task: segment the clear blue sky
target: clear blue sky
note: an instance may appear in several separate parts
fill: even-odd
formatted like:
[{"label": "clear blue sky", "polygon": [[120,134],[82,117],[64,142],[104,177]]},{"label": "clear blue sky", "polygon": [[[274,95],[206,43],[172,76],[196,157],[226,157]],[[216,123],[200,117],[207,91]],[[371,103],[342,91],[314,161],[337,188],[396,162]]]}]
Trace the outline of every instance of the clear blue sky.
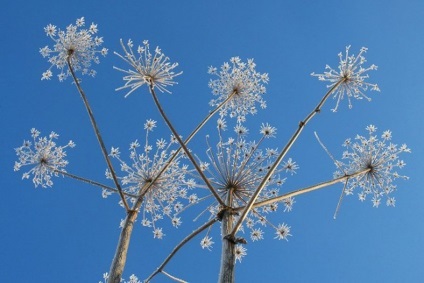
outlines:
[{"label": "clear blue sky", "polygon": [[[411,177],[409,181],[398,181],[396,208],[373,208],[370,202],[360,203],[356,196],[345,198],[337,221],[332,218],[342,187],[336,186],[296,198],[296,203],[291,214],[280,212],[274,215],[275,222],[286,222],[291,226],[293,235],[288,242],[274,240],[274,231],[265,228],[265,240],[247,244],[248,255],[237,267],[237,282],[420,282],[424,276],[423,180],[423,100],[424,2],[419,0],[399,1],[228,1],[158,1],[130,0],[102,2],[96,1],[6,1],[0,11],[2,64],[0,109],[2,136],[0,140],[0,185],[2,192],[0,211],[0,279],[4,282],[98,282],[109,268],[120,231],[118,225],[125,212],[117,204],[118,198],[101,199],[101,190],[66,178],[55,179],[55,187],[47,189],[35,188],[29,180],[21,181],[22,172],[14,173],[15,149],[29,136],[29,129],[36,126],[44,135],[53,130],[60,134],[59,145],[73,139],[78,147],[68,151],[70,172],[106,183],[104,176],[105,164],[79,96],[71,82],[40,81],[41,74],[49,66],[37,50],[52,42],[44,34],[43,27],[51,23],[63,28],[83,15],[88,23],[96,22],[110,54],[96,67],[97,78],[83,77],[83,85],[89,98],[107,146],[118,146],[125,150],[130,142],[143,137],[143,123],[148,117],[161,122],[157,133],[167,137],[169,132],[163,125],[145,88],[124,99],[124,93],[113,91],[122,84],[122,74],[112,69],[113,65],[123,65],[112,51],[120,51],[119,39],[150,40],[152,46],[159,45],[184,73],[172,89],[173,95],[164,94],[160,97],[176,127],[185,137],[209,110],[210,91],[207,86],[210,76],[206,73],[208,65],[219,66],[233,56],[255,59],[258,72],[269,72],[270,80],[265,98],[269,107],[249,120],[252,134],[263,121],[278,127],[278,137],[272,146],[281,147],[307,113],[311,111],[326,90],[325,84],[310,76],[310,72],[322,72],[326,64],[337,67],[337,54],[350,44],[355,55],[362,46],[368,47],[367,62],[379,65],[379,71],[370,73],[371,81],[379,84],[382,93],[370,93],[373,102],[357,101],[351,111],[344,102],[336,115],[329,110],[335,104],[331,100],[319,115],[309,124],[289,155],[297,161],[301,168],[297,174],[289,179],[283,189],[294,189],[330,179],[334,170],[333,164],[315,140],[312,132],[316,130],[334,155],[341,156],[343,139],[362,133],[365,126],[372,123],[382,130],[391,128],[395,143],[407,143],[414,153],[401,157],[408,163],[402,173]],[[203,221],[192,223],[193,213],[183,214],[183,225],[177,229],[167,226],[165,240],[153,240],[152,231],[136,224],[124,278],[134,273],[141,279],[146,278],[181,239]],[[166,270],[191,282],[216,282],[219,268],[220,247],[218,229],[214,226],[215,244],[211,252],[200,248],[198,237],[177,255]],[[205,129],[194,144],[197,151],[204,142]],[[167,278],[159,275],[154,282],[167,282]]]}]

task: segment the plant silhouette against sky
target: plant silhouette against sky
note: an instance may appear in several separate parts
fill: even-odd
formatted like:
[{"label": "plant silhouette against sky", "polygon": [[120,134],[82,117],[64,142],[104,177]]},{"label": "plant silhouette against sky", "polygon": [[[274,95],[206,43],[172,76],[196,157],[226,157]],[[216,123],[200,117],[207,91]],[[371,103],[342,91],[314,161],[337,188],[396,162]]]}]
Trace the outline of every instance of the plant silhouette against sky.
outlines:
[{"label": "plant silhouette against sky", "polygon": [[[209,103],[212,109],[185,139],[166,114],[156,92],[171,93],[170,88],[177,83],[176,78],[182,74],[160,48],[150,49],[149,41],[145,40],[136,46],[132,40],[120,41],[123,52],[114,52],[121,61],[115,69],[124,74],[124,84],[116,91],[126,91],[125,97],[129,99],[138,92],[148,92],[169,130],[169,136],[153,139],[152,134],[159,123],[146,116],[144,125],[145,135],[129,144],[129,159],[123,157],[120,147],[106,146],[78,75],[96,75],[92,65],[100,63],[98,55],[106,56],[109,50],[101,46],[104,39],[96,35],[99,30],[94,22],[85,30],[85,19],[81,18],[62,31],[50,23],[45,28],[45,33],[54,43],[52,48],[46,46],[38,50],[51,66],[42,75],[41,80],[51,80],[54,66],[59,70],[58,79],[61,83],[71,76],[82,100],[106,163],[106,179],[112,180],[113,185],[108,185],[64,171],[67,164],[65,148],[76,146],[71,140],[64,147],[56,144],[59,135],[53,132],[47,137],[41,137],[37,130],[31,129],[32,141],[25,140],[22,146],[15,149],[18,158],[13,169],[31,168],[23,174],[22,179],[32,178],[34,186],[53,187],[53,177],[66,176],[100,188],[104,197],[117,193],[127,216],[120,222],[121,232],[109,272],[102,277],[105,282],[121,282],[134,225],[139,217],[141,225],[152,228],[154,238],[161,239],[172,236],[172,232],[164,231],[159,222],[166,218],[175,227],[184,227],[181,213],[195,206],[205,212],[196,218],[205,217],[207,222],[197,227],[180,242],[145,281],[151,281],[159,272],[175,281],[186,282],[163,270],[167,264],[185,244],[201,233],[200,247],[209,250],[217,241],[222,243],[219,282],[235,282],[235,263],[247,255],[246,242],[263,240],[266,228],[272,230],[273,238],[288,241],[292,236],[290,223],[274,223],[267,219],[267,215],[278,210],[291,212],[296,201],[294,197],[339,183],[343,188],[339,204],[345,195],[357,194],[360,201],[371,199],[373,207],[378,207],[384,197],[387,206],[395,206],[396,179],[408,179],[396,171],[406,165],[399,155],[412,152],[405,144],[399,146],[393,142],[390,129],[377,136],[377,126],[367,125],[368,137],[359,135],[342,143],[345,150],[341,160],[336,160],[322,142],[318,140],[333,161],[337,170],[332,179],[303,188],[287,189],[283,183],[301,168],[296,161],[287,155],[307,124],[320,112],[330,97],[336,100],[333,112],[339,111],[345,99],[349,109],[353,107],[353,99],[371,101],[368,91],[380,91],[378,85],[368,82],[370,72],[378,68],[374,65],[365,66],[367,48],[361,48],[356,56],[350,52],[350,45],[340,55],[337,69],[327,65],[323,74],[311,73],[321,81],[327,82],[327,92],[317,99],[317,104],[294,129],[288,141],[280,143],[281,149],[268,147],[267,143],[270,138],[277,138],[277,128],[265,122],[258,130],[249,129],[246,123],[260,109],[264,110],[267,106],[264,97],[269,79],[268,74],[257,72],[255,60],[233,57],[219,68],[210,66],[207,71],[212,77],[208,83],[213,96]],[[203,148],[189,147],[190,141],[215,117],[216,132],[208,133]],[[220,226],[222,239],[214,239],[210,232],[216,225]],[[140,282],[137,276],[132,275],[128,282]],[[119,165],[120,173],[115,169]]]}]

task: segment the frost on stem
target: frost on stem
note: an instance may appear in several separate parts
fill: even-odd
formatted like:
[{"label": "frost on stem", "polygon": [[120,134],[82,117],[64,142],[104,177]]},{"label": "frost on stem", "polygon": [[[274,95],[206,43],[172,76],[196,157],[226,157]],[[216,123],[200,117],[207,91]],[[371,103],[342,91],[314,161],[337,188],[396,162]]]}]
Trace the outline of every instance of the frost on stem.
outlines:
[{"label": "frost on stem", "polygon": [[253,59],[248,59],[246,63],[241,61],[240,57],[232,57],[230,60],[231,64],[226,62],[222,65],[219,71],[214,67],[209,67],[208,72],[209,74],[217,76],[218,78],[209,82],[209,86],[212,90],[213,95],[218,97],[216,99],[212,99],[209,104],[212,106],[217,106],[231,95],[232,97],[223,107],[220,112],[221,118],[229,115],[231,118],[236,117],[238,122],[244,122],[246,114],[255,114],[257,111],[255,103],[258,103],[262,109],[266,108],[266,102],[264,101],[262,96],[266,93],[266,87],[262,84],[267,84],[269,80],[267,73],[260,73],[255,70],[256,65]]},{"label": "frost on stem", "polygon": [[[249,142],[245,139],[249,130],[243,126],[238,124],[234,129],[236,136],[225,141],[222,136],[222,132],[225,128],[226,122],[222,119],[218,119],[219,140],[215,150],[208,144],[207,154],[208,158],[208,162],[202,162],[201,166],[211,181],[211,183],[222,199],[231,199],[232,203],[227,203],[230,209],[236,209],[245,206],[265,176],[278,155],[278,150],[269,148],[263,150],[259,147],[266,138],[275,136],[276,129],[268,124],[263,124],[260,131],[262,136],[258,142]],[[252,209],[245,221],[245,225],[250,231],[250,238],[254,241],[263,239],[263,231],[259,227],[271,225],[277,232],[279,228],[275,226],[267,220],[265,215],[278,210],[279,202],[275,202],[260,208]],[[279,173],[286,171],[293,174],[299,167],[291,158],[282,165],[268,181],[258,198],[258,201],[263,201],[278,196],[279,187],[284,183],[285,179],[280,178]],[[284,211],[291,211],[294,202],[294,198],[288,198],[281,201],[285,207]],[[209,209],[213,216],[222,209],[219,205],[212,204]],[[209,247],[206,236],[201,243],[203,248]],[[238,213],[230,213],[234,223],[238,218]],[[227,194],[231,194],[230,198]]]},{"label": "frost on stem", "polygon": [[53,182],[50,177],[60,175],[55,170],[67,172],[64,169],[69,162],[65,159],[66,155],[65,148],[69,147],[73,148],[76,144],[72,141],[69,141],[67,145],[63,146],[57,146],[54,140],[55,140],[60,136],[56,133],[52,131],[48,137],[40,137],[40,132],[34,128],[31,129],[31,134],[33,141],[24,140],[23,145],[15,149],[17,155],[19,160],[14,163],[14,171],[19,171],[22,166],[34,166],[22,175],[22,179],[29,179],[31,174],[33,177],[33,182],[36,187],[40,185],[44,188],[53,186]]},{"label": "frost on stem", "polygon": [[348,100],[349,108],[352,108],[351,98],[360,99],[366,98],[369,102],[371,99],[364,93],[369,89],[376,91],[380,91],[378,85],[366,82],[369,77],[370,76],[366,73],[371,70],[377,70],[377,66],[373,64],[366,68],[362,67],[366,60],[363,54],[367,51],[367,48],[362,47],[358,55],[349,55],[350,46],[347,46],[345,56],[341,53],[338,54],[340,60],[338,70],[333,69],[328,65],[324,68],[327,70],[320,74],[313,73],[310,75],[318,77],[319,81],[326,81],[330,83],[327,87],[330,88],[338,84],[340,85],[334,90],[333,98],[337,100],[335,108],[332,109],[333,113],[337,111],[340,102],[346,96]]},{"label": "frost on stem", "polygon": [[410,153],[412,151],[404,144],[400,146],[390,142],[392,135],[391,131],[387,130],[383,132],[379,139],[376,133],[377,128],[373,124],[366,127],[368,133],[368,137],[357,135],[354,140],[346,139],[343,145],[346,149],[343,153],[343,158],[344,162],[337,161],[337,166],[345,172],[338,171],[334,172],[336,177],[343,176],[343,174],[349,174],[367,169],[371,169],[366,173],[349,179],[346,186],[345,195],[352,195],[355,189],[359,190],[358,194],[359,200],[364,201],[368,196],[372,196],[372,202],[374,207],[379,207],[382,197],[386,197],[386,204],[389,206],[395,206],[395,198],[391,196],[396,189],[396,185],[393,184],[394,180],[399,178],[408,179],[408,177],[400,175],[394,170],[403,168],[406,164],[404,161],[399,159],[399,155],[404,152]]},{"label": "frost on stem", "polygon": [[175,73],[174,70],[178,65],[178,63],[170,63],[168,57],[163,53],[159,47],[155,48],[154,55],[150,51],[149,42],[145,39],[142,44],[137,47],[136,53],[133,52],[133,40],[129,39],[126,46],[121,39],[121,45],[124,51],[124,55],[114,52],[118,56],[130,65],[131,69],[126,70],[115,67],[114,68],[125,73],[123,80],[126,81],[125,85],[116,89],[117,90],[129,89],[128,93],[124,96],[126,97],[138,88],[145,84],[155,86],[159,91],[171,93],[166,87],[171,86],[178,83],[174,81],[174,77],[181,75],[182,72]]},{"label": "frost on stem", "polygon": [[[186,175],[192,173],[187,165],[182,165],[180,161],[186,157],[182,155],[177,156],[162,174],[156,179],[162,168],[168,164],[169,157],[173,155],[175,150],[170,149],[174,146],[177,147],[177,141],[171,136],[170,142],[160,137],[153,145],[149,140],[149,134],[156,126],[156,121],[151,120],[147,120],[144,126],[146,133],[146,137],[143,145],[137,140],[131,143],[129,148],[130,152],[130,157],[132,164],[127,164],[120,156],[119,148],[112,147],[110,156],[117,159],[121,165],[121,170],[127,174],[122,177],[118,177],[122,183],[124,192],[143,196],[142,213],[142,218],[141,223],[143,226],[152,227],[154,238],[162,239],[164,235],[161,228],[156,226],[156,221],[168,216],[174,227],[178,227],[182,222],[178,214],[183,210],[184,206],[180,200],[186,200],[187,202],[196,201],[198,197],[194,194],[189,194],[189,190],[196,186],[196,182],[192,179],[187,179]],[[145,185],[149,185],[155,178],[156,180],[146,192],[141,190]],[[128,198],[133,203],[137,200],[134,198]],[[106,177],[111,178],[110,174],[107,170]]]},{"label": "frost on stem", "polygon": [[54,65],[61,71],[58,75],[59,81],[63,81],[71,74],[69,70],[63,70],[67,68],[67,61],[69,57],[70,63],[75,71],[81,71],[83,75],[95,76],[96,70],[90,69],[92,61],[97,64],[100,62],[98,55],[99,53],[104,56],[106,56],[109,50],[105,48],[99,49],[103,42],[103,37],[95,36],[98,33],[97,24],[92,23],[88,29],[84,29],[85,23],[84,17],[76,20],[76,24],[67,26],[66,31],[58,30],[55,25],[50,24],[45,27],[44,30],[49,37],[54,41],[53,50],[48,46],[42,47],[39,51],[44,58],[48,58],[48,62],[51,64],[48,70],[42,74],[42,80],[50,80],[53,74],[51,70]]}]

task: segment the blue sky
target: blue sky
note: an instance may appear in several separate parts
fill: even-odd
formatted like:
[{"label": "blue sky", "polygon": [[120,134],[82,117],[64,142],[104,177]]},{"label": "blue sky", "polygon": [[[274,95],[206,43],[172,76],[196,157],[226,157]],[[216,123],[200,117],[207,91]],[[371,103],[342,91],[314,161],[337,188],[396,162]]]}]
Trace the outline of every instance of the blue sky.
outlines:
[{"label": "blue sky", "polygon": [[[104,176],[105,164],[81,100],[70,80],[60,83],[56,80],[40,81],[41,75],[49,66],[37,50],[52,43],[42,30],[49,22],[63,29],[83,15],[88,23],[96,22],[110,54],[98,64],[96,78],[83,77],[83,86],[88,96],[107,147],[116,146],[126,149],[129,143],[144,136],[143,123],[148,118],[158,120],[157,136],[168,137],[169,132],[162,122],[145,87],[124,99],[124,92],[114,92],[122,83],[122,74],[112,69],[113,65],[124,66],[112,51],[120,51],[119,38],[136,42],[148,39],[153,47],[159,45],[184,74],[177,78],[178,84],[172,88],[173,95],[161,94],[160,98],[168,114],[183,136],[187,136],[209,110],[208,65],[219,66],[233,56],[255,59],[258,72],[269,72],[270,80],[265,97],[269,108],[248,119],[253,140],[261,123],[268,122],[278,128],[278,136],[269,145],[281,148],[304,117],[312,110],[326,90],[325,84],[310,76],[311,72],[322,72],[326,64],[337,67],[339,53],[349,44],[356,55],[362,46],[368,47],[368,64],[377,64],[380,70],[370,73],[371,81],[379,84],[382,93],[370,93],[372,102],[354,101],[353,109],[348,110],[345,100],[336,114],[330,111],[335,102],[330,100],[319,115],[309,124],[289,154],[300,166],[298,173],[288,179],[283,190],[295,189],[331,179],[334,165],[313,137],[316,130],[334,156],[342,154],[341,142],[362,132],[367,124],[375,124],[380,130],[391,129],[395,144],[407,143],[413,153],[402,157],[408,164],[401,173],[410,176],[410,181],[397,181],[396,208],[372,208],[371,202],[360,203],[355,196],[345,198],[337,220],[332,218],[341,189],[339,185],[298,197],[292,213],[277,212],[271,219],[289,224],[293,235],[288,242],[274,240],[274,231],[264,228],[265,240],[247,244],[248,254],[237,267],[236,279],[241,282],[420,282],[424,276],[423,180],[423,115],[424,17],[423,1],[269,1],[262,3],[255,1],[113,1],[106,3],[83,1],[7,1],[0,12],[2,68],[0,109],[2,136],[0,140],[0,186],[4,195],[0,207],[0,272],[3,282],[98,282],[109,268],[119,234],[119,221],[125,216],[116,196],[105,200],[101,198],[101,190],[66,178],[56,178],[54,188],[36,190],[29,180],[20,181],[22,172],[13,172],[13,164],[16,159],[14,149],[29,137],[30,128],[35,127],[46,135],[53,130],[60,134],[59,145],[73,139],[78,147],[68,150],[69,172],[106,183]],[[133,272],[142,280],[149,275],[179,241],[204,221],[191,222],[197,212],[189,211],[183,215],[183,225],[176,230],[165,223],[165,240],[153,240],[152,231],[136,224],[124,275],[127,279]],[[217,282],[220,251],[218,227],[213,228],[215,245],[211,252],[200,248],[201,235],[181,250],[165,270],[190,282]],[[202,151],[205,135],[214,131],[212,126],[201,132],[193,143],[193,150]],[[159,275],[154,282],[168,282],[166,277]]]}]

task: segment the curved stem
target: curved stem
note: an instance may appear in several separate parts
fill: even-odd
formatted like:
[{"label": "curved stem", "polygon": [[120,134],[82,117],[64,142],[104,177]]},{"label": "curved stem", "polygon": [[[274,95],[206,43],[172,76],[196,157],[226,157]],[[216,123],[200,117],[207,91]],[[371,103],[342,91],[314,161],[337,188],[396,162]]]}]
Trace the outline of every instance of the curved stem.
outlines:
[{"label": "curved stem", "polygon": [[70,61],[71,56],[68,56],[67,61],[68,67],[72,75],[74,81],[83,101],[89,116],[92,125],[96,136],[105,159],[112,176],[113,180],[125,207],[127,211],[131,211],[127,203],[117,178],[105,146],[98,127],[96,122],[91,108],[89,104],[86,96],[81,86],[77,77],[76,76]]},{"label": "curved stem", "polygon": [[204,224],[194,231],[180,242],[173,250],[168,256],[156,270],[156,271],[151,274],[144,282],[149,282],[152,278],[158,274],[158,273],[163,272],[163,269],[173,257],[179,250],[182,247],[193,238],[199,234],[201,232],[219,220],[216,218],[210,220]]},{"label": "curved stem", "polygon": [[189,151],[177,132],[166,115],[159,101],[155,92],[152,84],[150,84],[149,87],[150,93],[151,93],[155,103],[161,115],[170,129],[175,138],[177,139],[187,156],[190,160],[202,179],[205,183],[211,192],[215,197],[220,204],[224,206],[224,203],[212,186],[207,178],[202,171],[190,152]]},{"label": "curved stem", "polygon": [[273,174],[276,169],[299,136],[306,125],[315,115],[321,111],[321,109],[325,102],[331,94],[344,80],[341,80],[333,86],[324,96],[318,104],[310,114],[306,116],[304,120],[300,122],[298,127],[272,166],[261,182],[256,190],[250,199],[233,229],[230,235],[234,237],[236,232],[238,231],[248,214],[260,193],[267,183],[269,179]]},{"label": "curved stem", "polygon": [[177,282],[184,283],[188,283],[188,282],[178,278],[168,273],[163,270],[160,272],[162,273],[168,277],[169,278]]}]

